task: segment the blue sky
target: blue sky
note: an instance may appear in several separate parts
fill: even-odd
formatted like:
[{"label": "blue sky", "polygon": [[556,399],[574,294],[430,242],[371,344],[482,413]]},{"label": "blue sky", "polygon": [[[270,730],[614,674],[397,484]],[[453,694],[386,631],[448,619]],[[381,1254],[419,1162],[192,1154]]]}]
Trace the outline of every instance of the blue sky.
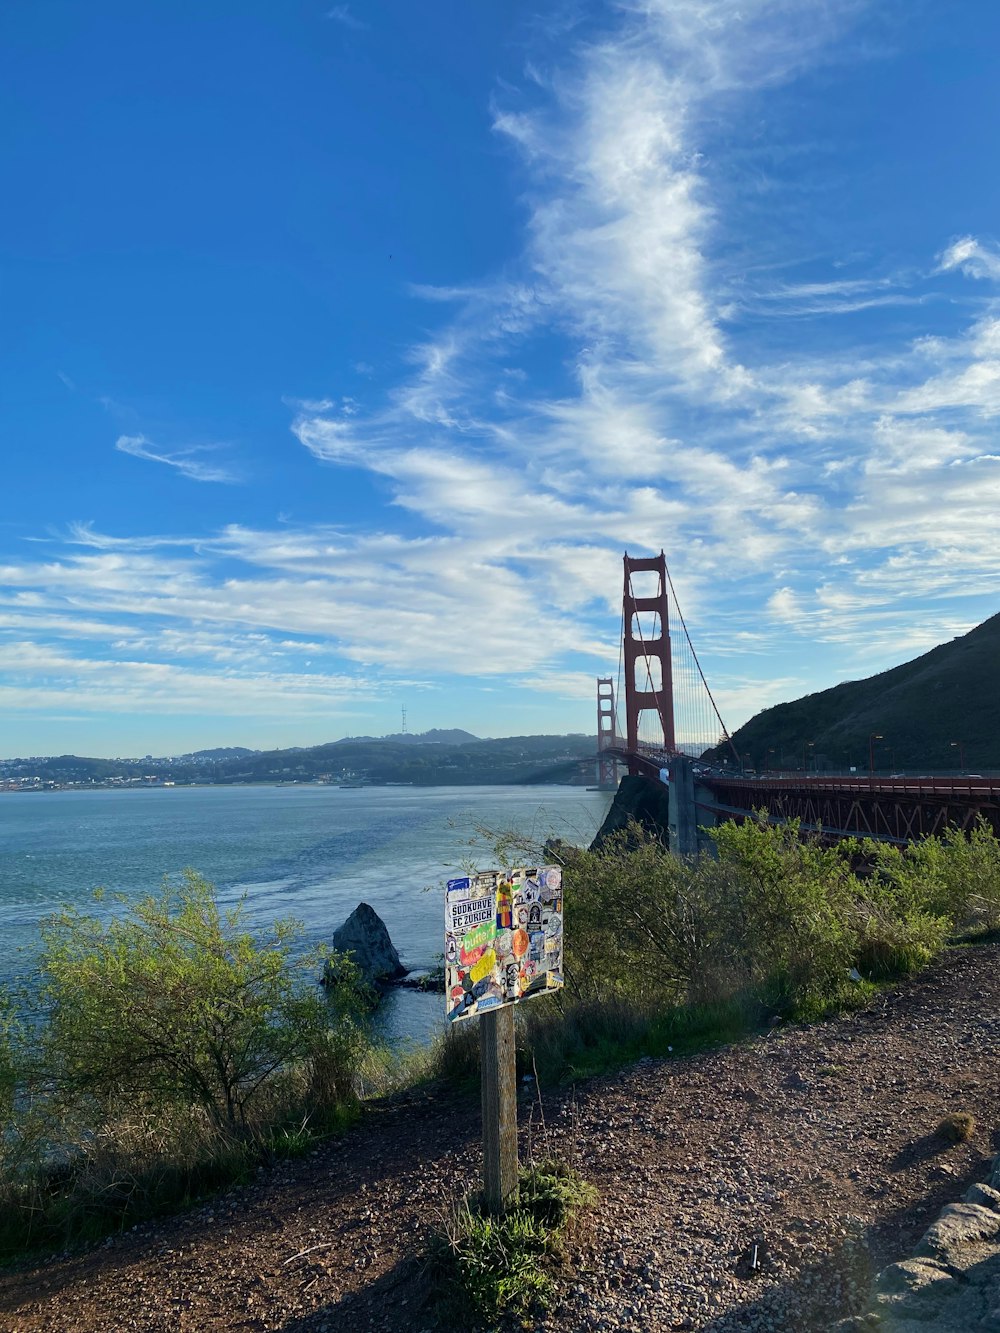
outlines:
[{"label": "blue sky", "polygon": [[219,744],[292,745],[395,730],[459,725],[481,735],[595,730],[594,676],[617,673],[622,552],[665,551],[705,671],[731,728],[766,705],[892,666],[1000,611],[997,550],[1000,489],[1000,181],[997,169],[999,7],[984,0],[634,0],[621,4],[215,0],[203,6],[15,0],[0,13],[0,165],[8,204],[0,215],[0,721],[0,753],[160,754]]}]

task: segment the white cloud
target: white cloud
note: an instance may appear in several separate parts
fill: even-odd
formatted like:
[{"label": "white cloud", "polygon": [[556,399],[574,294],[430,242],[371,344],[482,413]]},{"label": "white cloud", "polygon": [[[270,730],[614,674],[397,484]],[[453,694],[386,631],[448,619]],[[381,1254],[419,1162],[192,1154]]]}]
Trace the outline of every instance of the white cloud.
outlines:
[{"label": "white cloud", "polygon": [[213,452],[220,446],[194,446],[171,453],[157,451],[157,447],[142,434],[133,436],[121,435],[116,442],[116,448],[120,451],[142,459],[162,463],[175,468],[184,475],[194,480],[206,482],[235,483],[239,481],[238,476],[228,469],[202,461],[199,455]]},{"label": "white cloud", "polygon": [[1000,280],[1000,250],[984,246],[973,237],[968,236],[958,239],[945,249],[939,257],[939,271],[943,272],[958,269],[967,276],[979,279]]},{"label": "white cloud", "polygon": [[[838,52],[837,39],[862,5],[848,0],[631,0],[599,38],[558,34],[558,58],[524,90],[503,89],[494,110],[494,131],[518,162],[527,222],[522,251],[499,276],[410,287],[430,325],[404,354],[404,372],[370,408],[337,392],[290,404],[294,436],[317,462],[317,486],[330,486],[334,524],[223,525],[212,535],[124,538],[80,525],[50,560],[11,560],[1,573],[0,630],[65,643],[113,641],[129,668],[122,681],[153,698],[164,681],[182,697],[209,699],[209,665],[221,667],[237,698],[328,699],[326,679],[380,684],[403,674],[513,680],[549,696],[589,699],[593,673],[615,668],[622,551],[666,550],[697,639],[720,665],[720,698],[737,716],[809,687],[805,668],[774,667],[768,684],[727,673],[734,645],[764,661],[793,639],[838,646],[838,661],[904,652],[934,631],[906,626],[929,598],[939,598],[942,624],[972,623],[957,608],[996,594],[995,521],[1000,495],[993,417],[1000,411],[1000,319],[987,301],[964,330],[938,300],[950,271],[990,280],[1000,275],[1000,252],[968,236],[948,245],[930,276],[925,261],[891,271],[841,256],[754,255],[727,170],[724,127],[761,110],[766,91]],[[236,480],[203,449],[163,450],[133,430],[116,447],[199,480]],[[337,502],[338,468],[364,469],[388,501],[376,525]],[[779,354],[759,329],[805,318],[837,320],[836,352],[786,340]],[[858,312],[892,305],[908,321],[871,344],[849,334]],[[363,26],[346,4],[327,15],[345,28]],[[64,663],[73,680],[66,704],[93,678]],[[551,373],[540,375],[531,351],[539,346]],[[330,668],[317,676],[306,653]]]},{"label": "white cloud", "polygon": [[[0,644],[0,704],[7,713],[49,712],[53,709],[72,709],[87,713],[105,713],[112,697],[116,713],[144,714],[150,717],[198,714],[253,720],[280,717],[290,720],[313,719],[318,722],[356,711],[358,702],[376,699],[397,687],[346,674],[264,672],[233,668],[207,671],[165,663],[119,658],[113,661],[88,658],[31,642]],[[44,681],[44,691],[38,688],[39,679]]]}]

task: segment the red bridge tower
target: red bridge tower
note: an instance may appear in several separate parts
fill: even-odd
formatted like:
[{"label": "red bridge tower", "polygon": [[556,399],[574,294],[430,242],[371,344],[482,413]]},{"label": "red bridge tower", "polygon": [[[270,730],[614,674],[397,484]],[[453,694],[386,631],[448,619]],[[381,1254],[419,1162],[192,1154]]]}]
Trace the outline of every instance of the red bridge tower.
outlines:
[{"label": "red bridge tower", "polygon": [[615,746],[617,742],[614,689],[614,682],[612,678],[597,678],[597,706],[598,786],[602,788],[613,788],[617,786],[617,761],[614,755],[607,753],[608,749]]},{"label": "red bridge tower", "polygon": [[[674,726],[671,655],[669,628],[665,555],[661,550],[658,557],[644,558],[624,557],[623,629],[624,633],[625,701],[628,752],[632,755],[638,753],[640,714],[645,711],[655,711],[658,715],[664,752],[672,754],[676,750]],[[632,584],[632,574],[653,572],[659,577],[655,596],[635,597]],[[629,773],[639,773],[638,766],[630,760]],[[654,663],[658,664],[658,683],[654,672]]]}]

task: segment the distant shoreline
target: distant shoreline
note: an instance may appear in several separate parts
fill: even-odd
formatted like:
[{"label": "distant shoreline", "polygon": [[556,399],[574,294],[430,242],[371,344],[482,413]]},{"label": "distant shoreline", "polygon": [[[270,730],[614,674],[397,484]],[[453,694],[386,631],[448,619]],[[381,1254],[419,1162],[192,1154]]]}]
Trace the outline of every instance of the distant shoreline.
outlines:
[{"label": "distant shoreline", "polygon": [[438,789],[496,787],[515,787],[529,790],[534,787],[555,787],[584,790],[598,790],[582,782],[560,782],[554,781],[536,782],[480,781],[463,783],[449,782],[369,782],[357,784],[342,784],[305,780],[261,781],[197,782],[116,783],[60,784],[32,787],[0,787],[0,796],[32,794],[41,795],[65,792],[115,791],[120,792],[205,789],[212,788],[321,788],[337,790],[371,790],[404,789],[417,791]]}]

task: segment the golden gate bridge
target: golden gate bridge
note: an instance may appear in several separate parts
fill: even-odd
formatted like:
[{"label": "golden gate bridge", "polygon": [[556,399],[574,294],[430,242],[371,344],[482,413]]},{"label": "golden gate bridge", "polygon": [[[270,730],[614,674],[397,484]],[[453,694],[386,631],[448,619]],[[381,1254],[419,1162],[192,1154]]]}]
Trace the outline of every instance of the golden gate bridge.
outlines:
[{"label": "golden gate bridge", "polygon": [[630,776],[670,785],[694,805],[687,824],[710,825],[725,819],[744,819],[762,811],[774,822],[798,819],[802,828],[831,838],[868,837],[903,844],[953,827],[967,831],[982,817],[1000,837],[1000,779],[974,776],[878,776],[869,768],[868,775],[809,773],[804,753],[802,772],[747,772],[716,705],[682,616],[663,551],[656,557],[624,557],[621,648],[618,675],[597,680],[598,776],[600,786],[616,786],[619,765],[625,765]]}]

